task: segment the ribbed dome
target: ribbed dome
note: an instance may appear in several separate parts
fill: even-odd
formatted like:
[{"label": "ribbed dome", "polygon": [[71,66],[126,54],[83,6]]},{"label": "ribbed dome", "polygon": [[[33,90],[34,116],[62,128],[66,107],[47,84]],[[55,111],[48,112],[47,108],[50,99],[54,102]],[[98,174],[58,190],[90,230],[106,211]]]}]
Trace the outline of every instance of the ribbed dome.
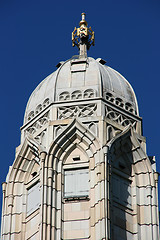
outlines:
[{"label": "ribbed dome", "polygon": [[100,97],[112,102],[113,104],[117,105],[134,114],[138,115],[138,107],[136,97],[134,92],[131,86],[125,78],[119,73],[113,69],[105,65],[103,65],[103,61],[99,59],[96,60],[90,57],[86,58],[77,58],[75,57],[61,64],[61,66],[54,72],[42,81],[33,92],[30,97],[26,108],[24,120],[24,124],[46,107],[48,104],[56,102],[65,101],[76,101],[76,99],[85,99],[90,98]]}]

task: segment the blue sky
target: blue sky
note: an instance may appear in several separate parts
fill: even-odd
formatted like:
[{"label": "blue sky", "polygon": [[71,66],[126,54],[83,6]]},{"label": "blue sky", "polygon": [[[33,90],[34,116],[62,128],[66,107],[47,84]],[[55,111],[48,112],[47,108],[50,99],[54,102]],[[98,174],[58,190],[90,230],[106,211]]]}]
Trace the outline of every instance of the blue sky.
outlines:
[{"label": "blue sky", "polygon": [[[18,0],[10,1],[0,0],[0,67],[1,91],[0,98],[1,116],[0,120],[1,132],[0,144],[1,154],[1,167],[0,182],[5,181],[9,166],[13,164],[15,153],[15,149],[20,143],[20,127],[22,126],[24,113],[27,102],[30,95],[36,86],[48,75],[56,70],[56,66],[59,61],[67,60],[78,53],[77,47],[72,48],[71,39],[71,33],[76,25],[78,27],[82,12],[86,12],[86,20],[95,32],[95,46],[90,49],[88,55],[96,58],[100,57],[106,60],[108,65],[120,72],[130,83],[134,89],[138,100],[139,105],[140,115],[143,119],[143,133],[147,140],[147,151],[148,155],[155,155],[157,160],[157,167],[160,172],[160,149],[159,136],[160,132],[159,127],[160,109],[159,104],[160,78],[159,74],[160,70],[160,1],[156,0],[134,1],[117,0],[111,1],[107,0],[97,1],[68,1],[34,0],[22,1]],[[2,200],[2,194],[0,194],[0,200]]]}]

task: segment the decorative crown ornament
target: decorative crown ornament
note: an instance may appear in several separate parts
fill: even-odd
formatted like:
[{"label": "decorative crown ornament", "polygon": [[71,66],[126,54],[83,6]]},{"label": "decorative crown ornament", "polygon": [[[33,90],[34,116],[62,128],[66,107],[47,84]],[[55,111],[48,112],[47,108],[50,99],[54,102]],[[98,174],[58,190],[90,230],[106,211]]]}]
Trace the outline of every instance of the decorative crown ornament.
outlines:
[{"label": "decorative crown ornament", "polygon": [[[75,27],[73,32],[72,33],[72,45],[73,47],[76,46],[78,47],[80,51],[80,55],[84,55],[86,54],[86,50],[90,50],[89,49],[92,44],[94,47],[95,41],[94,32],[91,28],[90,26],[88,29],[88,24],[86,20],[85,19],[85,13],[82,13],[82,19],[79,24],[80,27],[78,28]],[[80,47],[83,46],[83,48]]]}]

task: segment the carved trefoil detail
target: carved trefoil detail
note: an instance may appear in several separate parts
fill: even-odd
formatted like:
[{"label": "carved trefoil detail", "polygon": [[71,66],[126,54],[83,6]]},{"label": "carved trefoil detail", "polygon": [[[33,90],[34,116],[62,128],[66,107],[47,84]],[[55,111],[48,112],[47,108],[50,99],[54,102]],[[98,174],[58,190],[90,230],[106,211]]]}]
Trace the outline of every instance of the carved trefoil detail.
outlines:
[{"label": "carved trefoil detail", "polygon": [[32,119],[39,113],[44,109],[50,104],[50,100],[51,99],[47,98],[43,101],[43,103],[38,105],[35,110],[32,110],[28,115],[27,120],[30,121]]},{"label": "carved trefoil detail", "polygon": [[59,94],[58,99],[60,101],[70,100],[83,99],[83,98],[85,99],[92,98],[96,97],[96,91],[93,89],[87,89],[83,91],[79,90],[76,90],[70,93],[71,92],[65,91]]},{"label": "carved trefoil detail", "polygon": [[135,109],[134,108],[133,104],[132,104],[128,102],[126,102],[119,97],[115,97],[112,93],[108,92],[104,92],[104,95],[105,99],[122,108],[136,115],[137,115],[137,113]]}]

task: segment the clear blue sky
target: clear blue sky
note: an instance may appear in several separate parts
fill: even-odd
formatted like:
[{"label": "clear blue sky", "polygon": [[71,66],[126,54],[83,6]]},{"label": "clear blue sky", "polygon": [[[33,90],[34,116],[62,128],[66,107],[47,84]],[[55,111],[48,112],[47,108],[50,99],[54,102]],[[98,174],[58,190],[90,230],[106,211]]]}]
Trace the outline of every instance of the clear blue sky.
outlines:
[{"label": "clear blue sky", "polygon": [[[81,12],[85,12],[87,21],[95,32],[95,47],[91,47],[88,55],[96,58],[100,57],[106,60],[108,65],[120,72],[131,84],[135,90],[139,105],[140,115],[143,119],[143,123],[144,135],[147,139],[147,149],[148,155],[155,155],[157,160],[157,167],[160,172],[160,142],[159,138],[160,132],[159,126],[160,110],[159,101],[160,95],[160,78],[159,74],[160,70],[160,0],[137,0],[131,1],[125,0],[79,1],[67,0],[69,1],[33,0],[24,1],[16,0],[0,0],[0,77],[1,83],[0,106],[1,111],[0,124],[1,128],[0,149],[1,163],[0,182],[5,181],[9,166],[14,162],[15,149],[20,143],[20,127],[22,126],[24,113],[28,98],[36,86],[48,75],[56,70],[56,66],[59,61],[66,60],[78,53],[77,48],[72,48],[71,41],[71,33],[78,24],[81,18]],[[0,194],[0,201],[2,198],[2,194]]]}]

